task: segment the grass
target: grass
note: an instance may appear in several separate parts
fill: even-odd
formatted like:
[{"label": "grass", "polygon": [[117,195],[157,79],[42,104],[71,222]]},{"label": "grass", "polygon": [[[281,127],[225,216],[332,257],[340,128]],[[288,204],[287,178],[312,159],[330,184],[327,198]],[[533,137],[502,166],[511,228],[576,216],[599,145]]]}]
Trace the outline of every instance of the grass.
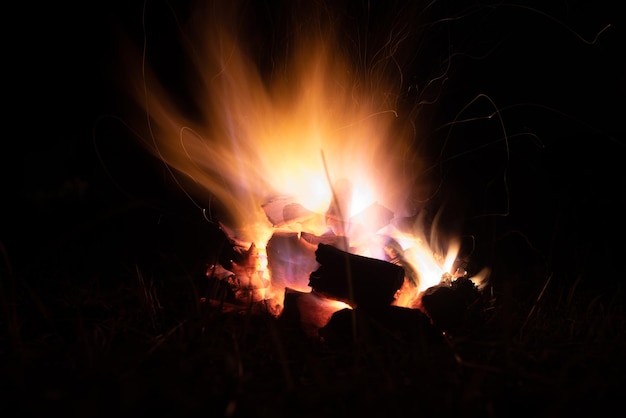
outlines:
[{"label": "grass", "polygon": [[80,417],[163,414],[182,416],[306,416],[361,416],[374,413],[389,416],[564,416],[576,413],[598,413],[621,404],[626,352],[623,289],[618,281],[609,292],[566,277],[558,278],[559,272],[533,277],[525,276],[493,282],[467,310],[476,319],[461,332],[433,338],[409,318],[400,326],[371,318],[364,320],[357,340],[318,340],[305,336],[296,316],[284,314],[277,319],[261,309],[224,310],[218,305],[200,302],[207,290],[203,267],[220,252],[205,252],[206,248],[220,249],[217,236],[206,235],[205,247],[194,249],[194,241],[183,244],[170,233],[182,234],[174,224],[157,233],[158,239],[146,235],[122,238],[124,219],[136,227],[137,215],[158,230],[144,210],[130,217],[127,213],[82,230],[52,252],[33,253],[26,263],[17,266],[5,249],[2,279],[2,340],[3,406],[26,415],[53,413]]}]

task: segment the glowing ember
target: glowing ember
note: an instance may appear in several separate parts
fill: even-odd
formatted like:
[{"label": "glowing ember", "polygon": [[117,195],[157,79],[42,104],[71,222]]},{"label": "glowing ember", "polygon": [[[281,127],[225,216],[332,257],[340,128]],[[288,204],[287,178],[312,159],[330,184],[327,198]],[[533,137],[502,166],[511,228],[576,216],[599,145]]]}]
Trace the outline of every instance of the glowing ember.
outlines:
[{"label": "glowing ember", "polygon": [[[414,216],[415,209],[406,204],[413,190],[426,180],[418,178],[423,163],[414,151],[414,130],[404,125],[393,98],[398,96],[393,82],[371,70],[365,76],[351,67],[344,52],[337,48],[332,29],[321,24],[311,31],[302,29],[282,73],[271,78],[265,77],[240,44],[233,30],[237,25],[223,18],[214,20],[208,17],[201,23],[206,32],[198,36],[193,53],[201,83],[196,89],[201,116],[193,119],[177,108],[155,78],[148,74],[138,90],[138,97],[149,116],[152,141],[149,148],[172,169],[212,196],[229,211],[229,219],[220,221],[230,237],[242,250],[242,261],[233,262],[232,270],[241,288],[251,289],[253,300],[266,300],[280,312],[286,288],[309,293],[309,275],[315,268],[314,252],[318,243],[327,240],[351,253],[404,265],[407,273],[404,286],[398,292],[395,305],[413,307],[420,292],[455,274],[458,240],[441,238],[426,229],[418,217],[410,229],[401,226],[399,221]],[[332,300],[328,305],[333,312],[347,305]]]}]

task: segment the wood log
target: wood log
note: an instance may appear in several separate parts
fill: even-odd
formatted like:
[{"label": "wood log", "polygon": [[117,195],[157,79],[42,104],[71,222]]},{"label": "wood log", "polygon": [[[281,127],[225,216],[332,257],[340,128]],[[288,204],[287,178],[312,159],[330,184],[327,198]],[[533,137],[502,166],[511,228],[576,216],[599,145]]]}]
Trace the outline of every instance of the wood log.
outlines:
[{"label": "wood log", "polygon": [[358,341],[370,345],[378,343],[386,343],[395,342],[410,343],[414,346],[420,343],[441,345],[443,341],[441,332],[433,326],[428,316],[419,310],[390,305],[376,308],[360,308],[339,310],[333,314],[327,324],[319,329],[319,335],[322,341],[333,347],[349,347]]},{"label": "wood log", "polygon": [[267,243],[266,248],[268,265],[271,275],[271,282],[272,286],[276,291],[288,287],[302,291],[308,291],[308,278],[311,272],[315,270],[318,266],[314,254],[317,247],[302,238],[296,232],[275,232]]},{"label": "wood log", "polygon": [[405,272],[403,267],[385,261],[349,253],[328,245],[320,243],[315,253],[316,261],[320,264],[319,268],[311,273],[309,277],[309,285],[313,290],[327,297],[336,299],[346,303],[352,307],[361,306],[381,306],[390,305],[393,301],[396,293],[403,283]]},{"label": "wood log", "polygon": [[294,226],[299,226],[299,229],[310,231],[317,231],[319,234],[331,229],[326,225],[325,215],[322,213],[316,213],[306,208],[298,202],[293,201],[291,197],[279,197],[273,199],[262,205],[267,218],[275,228],[288,228]]},{"label": "wood log", "polygon": [[305,232],[302,232],[300,235],[302,239],[312,245],[316,248],[321,243],[334,246],[341,249],[348,248],[348,241],[347,237],[343,236],[338,236],[331,232],[323,235],[317,235]]},{"label": "wood log", "polygon": [[277,197],[263,204],[262,207],[268,219],[274,227],[281,227],[293,222],[300,222],[316,215],[315,213],[307,209],[300,204],[293,201],[291,197]]},{"label": "wood log", "polygon": [[336,302],[338,301],[326,299],[312,292],[302,292],[288,288],[286,288],[284,294],[284,308],[278,320],[284,327],[293,331],[297,330],[307,337],[316,340],[320,338],[319,329],[327,324],[334,313],[342,307]]},{"label": "wood log", "polygon": [[457,336],[466,335],[483,323],[482,316],[484,307],[482,301],[481,294],[478,289],[471,280],[465,277],[460,277],[448,284],[440,284],[429,288],[424,291],[420,298],[421,308],[428,315],[435,326],[448,334]]}]

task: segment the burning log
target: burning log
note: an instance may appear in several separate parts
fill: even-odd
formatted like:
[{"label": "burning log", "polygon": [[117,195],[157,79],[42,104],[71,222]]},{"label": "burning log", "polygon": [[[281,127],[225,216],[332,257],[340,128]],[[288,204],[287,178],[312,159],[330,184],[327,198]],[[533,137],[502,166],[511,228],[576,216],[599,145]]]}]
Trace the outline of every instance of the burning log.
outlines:
[{"label": "burning log", "polygon": [[323,215],[311,211],[289,197],[280,197],[270,200],[261,206],[264,211],[268,220],[271,222],[274,227],[283,227],[295,223],[299,223],[305,226],[310,224],[313,228],[324,223]]},{"label": "burning log", "polygon": [[483,306],[480,292],[474,283],[468,277],[460,277],[453,281],[444,278],[440,284],[426,289],[421,297],[421,304],[422,308],[431,319],[434,325],[439,329],[450,334],[465,334],[478,324],[482,323],[480,316],[481,316]]},{"label": "burning log", "polygon": [[335,300],[327,299],[313,292],[303,292],[288,288],[286,288],[284,295],[284,308],[279,318],[280,323],[284,326],[302,333],[308,338],[313,339],[320,339],[319,330],[328,323],[334,313],[346,307],[346,305]]},{"label": "burning log", "polygon": [[338,236],[331,232],[323,235],[315,235],[310,233],[302,232],[300,235],[302,239],[312,245],[316,248],[319,244],[323,244],[335,247],[336,248],[348,248],[348,241],[347,237],[343,236]]},{"label": "burning log", "polygon": [[263,301],[263,292],[270,283],[259,275],[259,254],[256,246],[253,242],[246,250],[240,247],[234,247],[229,255],[231,258],[211,265],[207,267],[205,274],[208,280],[207,298],[221,302],[232,302],[236,304],[246,305]]},{"label": "burning log", "polygon": [[344,302],[353,307],[358,306],[374,307],[389,305],[393,302],[396,293],[404,283],[405,271],[401,266],[385,261],[352,254],[326,244],[320,243],[315,253],[316,259],[321,266],[311,273],[309,279],[309,285],[314,291],[331,298]]},{"label": "burning log", "polygon": [[308,286],[308,277],[311,271],[315,270],[319,266],[315,259],[315,246],[306,240],[302,239],[299,234],[292,232],[276,232],[271,237],[266,246],[268,266],[271,276],[271,283],[274,288],[279,289],[290,288],[298,290],[305,290]]}]

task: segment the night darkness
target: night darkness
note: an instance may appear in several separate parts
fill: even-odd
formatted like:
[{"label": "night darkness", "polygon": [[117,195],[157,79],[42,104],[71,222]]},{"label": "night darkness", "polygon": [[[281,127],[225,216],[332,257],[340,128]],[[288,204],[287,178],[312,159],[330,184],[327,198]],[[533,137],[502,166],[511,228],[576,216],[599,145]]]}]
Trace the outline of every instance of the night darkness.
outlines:
[{"label": "night darkness", "polygon": [[[432,213],[445,204],[444,222],[472,243],[466,254],[470,268],[493,267],[496,280],[527,275],[520,286],[531,301],[540,292],[549,274],[554,292],[574,285],[600,300],[622,291],[626,200],[625,150],[626,76],[623,47],[625,30],[617,5],[607,2],[487,2],[435,1],[427,7],[395,1],[331,1],[347,47],[354,44],[354,59],[367,66],[368,56],[398,27],[408,32],[398,49],[398,64],[402,69],[403,85],[398,101],[416,121],[416,142],[434,166],[426,175],[442,187],[423,204]],[[188,64],[179,44],[178,29],[196,11],[193,2],[94,2],[79,6],[26,4],[5,17],[20,22],[5,36],[9,57],[5,62],[8,117],[5,126],[2,176],[5,186],[0,242],[3,246],[2,291],[18,300],[18,316],[38,318],[23,320],[22,345],[54,333],[47,327],[69,311],[42,308],[46,298],[65,297],[95,283],[110,292],[139,269],[147,276],[163,279],[170,291],[182,277],[201,276],[210,255],[225,243],[198,207],[209,204],[198,196],[192,201],[160,164],[134,141],[146,132],[125,88],[141,60],[125,53],[129,44],[141,51],[145,20],[148,59],[193,115],[188,84]],[[287,42],[292,8],[306,10],[309,2],[258,1],[246,3],[242,16],[253,55],[264,75],[274,78]],[[3,321],[2,365],[11,376],[31,376],[11,369],[12,333],[9,320]],[[3,299],[3,309],[12,306],[11,297]],[[477,122],[457,122],[476,117]],[[494,119],[483,119],[496,111]]]}]

